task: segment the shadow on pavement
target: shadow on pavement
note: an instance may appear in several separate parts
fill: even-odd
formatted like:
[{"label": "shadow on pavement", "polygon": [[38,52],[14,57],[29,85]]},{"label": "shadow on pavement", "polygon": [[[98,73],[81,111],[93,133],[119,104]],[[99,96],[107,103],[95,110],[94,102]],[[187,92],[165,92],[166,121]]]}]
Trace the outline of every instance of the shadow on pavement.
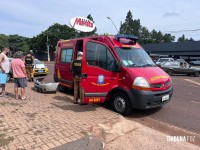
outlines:
[{"label": "shadow on pavement", "polygon": [[53,96],[55,97],[51,97],[55,100],[62,101],[66,101],[70,103],[73,103],[73,99],[72,101],[69,97],[65,96]]},{"label": "shadow on pavement", "polygon": [[132,113],[128,116],[126,117],[129,118],[141,118],[149,116],[158,112],[158,110],[159,112],[162,107],[158,107],[158,108],[146,110],[138,110],[134,109]]},{"label": "shadow on pavement", "polygon": [[[133,109],[131,115],[130,113],[127,117],[126,115],[126,118],[141,118],[146,117],[158,112],[158,110],[159,112],[161,108],[162,110],[162,107],[158,107],[158,108],[146,110],[141,110]],[[96,104],[99,106],[109,110],[113,111],[113,110],[110,103],[109,102],[105,102],[105,103],[100,104]]]},{"label": "shadow on pavement", "polygon": [[53,99],[58,101],[56,102],[50,103],[54,106],[63,110],[71,110],[75,112],[93,111],[95,110],[96,112],[96,107],[93,105],[88,104],[84,105],[74,104],[74,102],[70,97],[64,96],[54,96]]},{"label": "shadow on pavement", "polygon": [[74,112],[81,112],[92,111],[96,111],[96,107],[88,104],[89,105],[84,105],[74,104],[66,102],[61,102],[57,103],[51,103],[52,105],[60,109],[65,110],[70,110]]}]

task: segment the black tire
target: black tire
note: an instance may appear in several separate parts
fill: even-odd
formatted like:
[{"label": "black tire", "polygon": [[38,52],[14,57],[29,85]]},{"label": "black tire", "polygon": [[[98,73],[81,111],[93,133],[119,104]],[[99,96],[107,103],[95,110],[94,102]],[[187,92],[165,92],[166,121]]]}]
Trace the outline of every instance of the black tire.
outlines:
[{"label": "black tire", "polygon": [[132,111],[132,109],[129,99],[126,94],[125,94],[121,92],[117,92],[119,93],[114,93],[114,94],[111,99],[112,106],[114,110],[115,111],[120,114],[125,116],[131,113]]},{"label": "black tire", "polygon": [[60,92],[65,92],[66,91],[66,87],[60,84],[59,83],[58,88]]},{"label": "black tire", "polygon": [[167,70],[166,73],[170,76],[172,76],[174,74],[173,70]]},{"label": "black tire", "polygon": [[194,76],[196,77],[200,77],[198,76],[200,75],[198,71],[196,71],[195,73],[194,71]]}]

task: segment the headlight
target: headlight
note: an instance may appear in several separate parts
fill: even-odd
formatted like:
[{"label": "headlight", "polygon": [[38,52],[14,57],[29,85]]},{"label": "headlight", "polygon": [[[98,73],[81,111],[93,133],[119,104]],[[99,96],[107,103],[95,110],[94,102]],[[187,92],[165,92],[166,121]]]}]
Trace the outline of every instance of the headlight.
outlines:
[{"label": "headlight", "polygon": [[150,86],[148,82],[145,78],[141,77],[138,77],[134,80],[133,85],[134,86],[136,86],[144,88],[150,88]]}]

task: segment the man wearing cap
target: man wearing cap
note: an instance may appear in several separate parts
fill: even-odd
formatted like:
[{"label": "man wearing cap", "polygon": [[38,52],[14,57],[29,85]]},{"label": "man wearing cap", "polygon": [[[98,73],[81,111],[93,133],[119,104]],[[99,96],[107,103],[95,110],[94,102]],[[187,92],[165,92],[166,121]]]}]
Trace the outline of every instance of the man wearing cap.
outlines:
[{"label": "man wearing cap", "polygon": [[29,51],[25,57],[25,66],[28,79],[29,82],[33,81],[33,64],[34,58],[31,54]]},{"label": "man wearing cap", "polygon": [[74,104],[77,104],[78,103],[78,99],[80,98],[80,102],[82,105],[82,94],[80,86],[81,79],[82,69],[82,57],[83,53],[82,52],[78,52],[78,57],[72,62],[71,67],[74,77]]}]

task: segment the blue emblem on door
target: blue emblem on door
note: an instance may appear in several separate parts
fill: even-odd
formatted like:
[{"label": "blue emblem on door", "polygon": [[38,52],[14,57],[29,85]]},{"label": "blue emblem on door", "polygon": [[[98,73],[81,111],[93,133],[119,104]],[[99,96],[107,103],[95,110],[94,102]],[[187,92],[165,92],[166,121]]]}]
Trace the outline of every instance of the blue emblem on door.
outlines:
[{"label": "blue emblem on door", "polygon": [[96,83],[100,84],[104,84],[104,77],[105,79],[104,75],[98,75],[98,82]]}]

